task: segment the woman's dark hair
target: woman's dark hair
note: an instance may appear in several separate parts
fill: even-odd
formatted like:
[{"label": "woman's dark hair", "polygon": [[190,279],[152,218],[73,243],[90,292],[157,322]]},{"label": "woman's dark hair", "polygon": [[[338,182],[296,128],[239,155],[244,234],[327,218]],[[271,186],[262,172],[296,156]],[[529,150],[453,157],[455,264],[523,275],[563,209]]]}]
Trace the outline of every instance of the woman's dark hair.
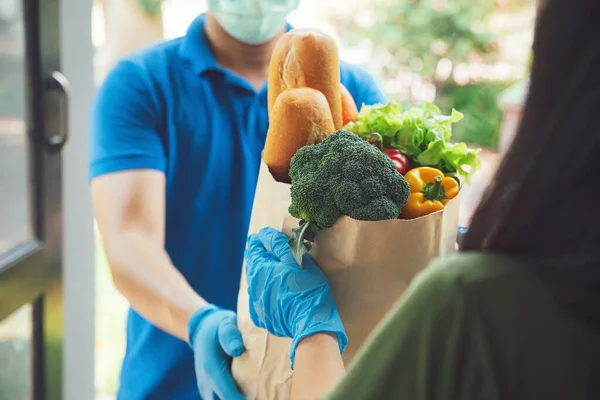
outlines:
[{"label": "woman's dark hair", "polygon": [[533,49],[534,56],[529,93],[518,132],[472,219],[471,225],[462,245],[462,250],[501,253],[534,260],[543,271],[552,271],[600,289],[600,0],[544,0],[537,20]]}]

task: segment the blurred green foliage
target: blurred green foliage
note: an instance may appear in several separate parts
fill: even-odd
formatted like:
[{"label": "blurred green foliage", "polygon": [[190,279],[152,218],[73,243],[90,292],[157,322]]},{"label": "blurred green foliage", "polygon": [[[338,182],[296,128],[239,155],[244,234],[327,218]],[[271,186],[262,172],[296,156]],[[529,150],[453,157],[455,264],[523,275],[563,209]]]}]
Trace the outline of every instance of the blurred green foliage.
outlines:
[{"label": "blurred green foliage", "polygon": [[503,115],[503,110],[498,104],[497,99],[500,93],[508,88],[513,82],[483,82],[473,83],[461,86],[449,80],[439,90],[436,102],[443,112],[449,113],[454,108],[461,111],[465,116],[463,121],[453,126],[453,139],[492,149],[497,150],[499,142],[499,136]]},{"label": "blurred green foliage", "polygon": [[0,341],[0,380],[0,399],[13,400],[26,400],[31,398],[31,390],[30,373],[31,367],[29,362],[30,358],[30,342],[24,339],[9,339]]},{"label": "blurred green foliage", "polygon": [[163,2],[163,0],[135,0],[143,9],[145,12],[152,16],[156,16],[160,14],[161,12],[161,6]]},{"label": "blurred green foliage", "polygon": [[536,0],[495,0],[496,5],[501,7],[503,11],[509,11],[520,10],[527,6],[534,5]]},{"label": "blurred green foliage", "polygon": [[[499,52],[498,38],[489,27],[488,20],[495,12],[517,10],[532,4],[535,0],[506,0],[484,1],[462,0],[373,0],[356,9],[356,19],[363,23],[357,24],[352,21],[344,21],[344,39],[347,44],[358,45],[367,38],[373,45],[375,59],[384,60],[379,77],[383,79],[394,79],[399,70],[407,68],[433,84],[436,88],[436,103],[446,112],[454,108],[465,114],[465,119],[454,126],[454,139],[497,149],[503,112],[497,103],[497,96],[512,83],[481,81],[468,83],[462,86],[454,82],[451,73],[441,77],[435,74],[441,59],[451,60],[452,69],[460,64],[471,62],[491,64],[497,61]],[[364,23],[366,14],[368,23]]]},{"label": "blurred green foliage", "polygon": [[498,45],[496,39],[485,23],[486,18],[495,11],[494,1],[450,0],[373,0],[359,9],[358,13],[369,13],[372,24],[353,27],[347,26],[348,30],[344,40],[356,44],[368,37],[374,44],[376,53],[386,53],[390,55],[383,71],[387,75],[394,76],[400,67],[408,67],[414,72],[435,81],[435,72],[440,59],[449,59],[453,65],[467,61],[471,57],[476,56],[486,61],[491,61],[497,54]]},{"label": "blurred green foliage", "polygon": [[21,54],[5,54],[0,54],[0,71],[2,71],[0,78],[0,118],[24,118],[26,114],[26,87],[25,76],[23,68],[23,60]]}]

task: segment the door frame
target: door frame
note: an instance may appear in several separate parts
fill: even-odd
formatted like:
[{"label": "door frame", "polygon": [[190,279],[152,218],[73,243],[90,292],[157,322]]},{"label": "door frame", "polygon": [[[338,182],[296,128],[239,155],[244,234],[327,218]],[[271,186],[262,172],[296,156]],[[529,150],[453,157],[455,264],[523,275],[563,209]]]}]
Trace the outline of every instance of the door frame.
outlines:
[{"label": "door frame", "polygon": [[[26,123],[29,151],[29,206],[32,237],[0,256],[0,321],[27,304],[32,304],[31,387],[33,400],[62,400],[64,318],[62,288],[62,166],[61,153],[64,143],[57,139],[57,135],[67,138],[69,131],[68,108],[69,87],[66,81],[58,85],[52,74],[60,69],[60,0],[21,0],[24,25],[25,45],[26,103]],[[57,90],[59,95],[51,94]],[[52,132],[55,128],[61,132]]]}]

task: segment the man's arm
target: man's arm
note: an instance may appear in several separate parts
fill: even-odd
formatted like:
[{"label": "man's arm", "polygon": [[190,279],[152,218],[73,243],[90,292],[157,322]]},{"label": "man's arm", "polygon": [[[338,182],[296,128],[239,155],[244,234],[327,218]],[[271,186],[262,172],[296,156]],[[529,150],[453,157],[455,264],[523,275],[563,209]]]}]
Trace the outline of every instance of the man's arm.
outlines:
[{"label": "man's arm", "polygon": [[92,112],[90,148],[90,173],[93,205],[116,287],[129,301],[132,307],[155,326],[189,343],[194,354],[198,389],[203,398],[224,398],[234,400],[243,400],[232,378],[228,367],[231,357],[237,357],[244,352],[243,340],[237,326],[235,313],[206,303],[193,289],[173,264],[165,250],[166,182],[167,154],[165,144],[168,140],[163,133],[163,103],[142,56],[120,62],[108,75],[97,93]]},{"label": "man's arm", "polygon": [[161,123],[161,106],[143,62],[123,59],[112,69],[96,93],[92,110],[90,132],[90,171],[92,198],[96,217],[116,288],[128,299],[133,308],[158,327],[184,340],[188,339],[187,323],[193,313],[206,303],[194,291],[172,263],[164,249],[165,215],[165,181],[166,153],[159,127]]},{"label": "man's arm", "polygon": [[364,105],[386,104],[388,100],[386,96],[372,74],[362,67],[354,66],[350,67],[349,65],[344,69],[342,69],[342,82],[347,88],[351,94],[359,110]]},{"label": "man's arm", "polygon": [[155,170],[134,170],[108,174],[95,178],[92,182],[92,197],[97,221],[116,288],[130,303],[133,308],[152,323],[163,330],[187,342],[188,336],[188,322],[191,316],[206,303],[191,287],[183,276],[173,265],[164,248],[165,214],[165,177],[163,173]]}]

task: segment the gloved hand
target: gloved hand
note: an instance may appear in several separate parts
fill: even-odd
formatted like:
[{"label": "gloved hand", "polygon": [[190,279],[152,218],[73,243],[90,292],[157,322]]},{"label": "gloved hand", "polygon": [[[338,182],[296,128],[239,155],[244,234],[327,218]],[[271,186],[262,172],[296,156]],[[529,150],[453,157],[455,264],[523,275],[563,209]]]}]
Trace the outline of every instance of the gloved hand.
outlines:
[{"label": "gloved hand", "polygon": [[457,234],[457,238],[456,240],[459,247],[462,245],[463,241],[465,236],[468,231],[468,227],[464,226],[459,226],[458,229]]},{"label": "gloved hand", "polygon": [[230,371],[230,365],[232,357],[238,357],[245,351],[241,335],[236,325],[236,314],[232,311],[221,309],[212,305],[199,309],[191,318],[188,324],[189,341],[194,353],[195,368],[199,392],[203,400],[219,399],[224,400],[243,400],[244,398],[237,388]]},{"label": "gloved hand", "polygon": [[330,286],[326,276],[310,258],[306,255],[304,270],[299,267],[292,254],[288,244],[288,238],[283,234],[271,228],[264,228],[258,233],[249,237],[246,259],[246,269],[251,317],[255,325],[265,329],[275,336],[292,338],[291,353],[292,370],[297,345],[303,339],[314,334],[322,332],[337,334],[340,352],[344,350],[348,341],[344,327],[338,312]]}]

